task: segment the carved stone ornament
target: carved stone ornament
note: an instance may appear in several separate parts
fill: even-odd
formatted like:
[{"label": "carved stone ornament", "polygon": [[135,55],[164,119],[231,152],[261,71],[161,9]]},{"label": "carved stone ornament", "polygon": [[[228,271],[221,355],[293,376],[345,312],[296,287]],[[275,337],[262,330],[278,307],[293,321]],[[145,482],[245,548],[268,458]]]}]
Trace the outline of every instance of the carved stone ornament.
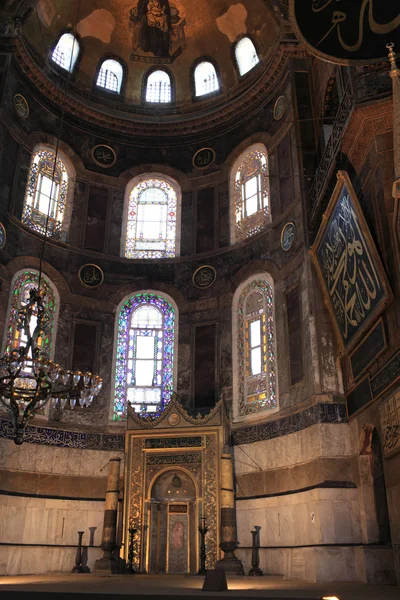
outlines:
[{"label": "carved stone ornament", "polygon": [[202,170],[207,168],[215,161],[216,155],[215,151],[211,148],[202,148],[195,153],[192,159],[192,163],[195,168],[199,170]]},{"label": "carved stone ornament", "polygon": [[216,270],[211,266],[207,265],[203,265],[196,270],[193,275],[192,280],[195,287],[199,289],[206,289],[210,287],[215,283],[216,279]]},{"label": "carved stone ornament", "polygon": [[6,231],[4,226],[1,222],[0,225],[0,249],[3,249],[6,243]]},{"label": "carved stone ornament", "polygon": [[23,95],[19,94],[15,94],[13,101],[14,107],[16,112],[18,116],[24,119],[28,118],[29,114],[29,106],[27,101]]},{"label": "carved stone ornament", "polygon": [[95,162],[95,164],[103,168],[110,168],[114,166],[117,159],[115,151],[108,145],[101,144],[94,147],[91,152],[93,161]]},{"label": "carved stone ornament", "polygon": [[290,250],[294,244],[296,232],[296,228],[294,222],[289,222],[282,228],[281,239],[281,245],[282,249],[286,252]]},{"label": "carved stone ornament", "polygon": [[274,120],[278,121],[282,119],[286,111],[286,108],[287,104],[286,99],[284,95],[280,95],[276,101],[274,106],[273,113]]},{"label": "carved stone ornament", "polygon": [[81,284],[86,287],[91,289],[99,287],[103,283],[104,279],[104,274],[101,268],[94,264],[86,264],[80,268],[79,273],[79,279]]},{"label": "carved stone ornament", "polygon": [[175,413],[173,413],[169,415],[168,420],[168,424],[173,427],[175,427],[180,424],[181,419],[179,415]]}]

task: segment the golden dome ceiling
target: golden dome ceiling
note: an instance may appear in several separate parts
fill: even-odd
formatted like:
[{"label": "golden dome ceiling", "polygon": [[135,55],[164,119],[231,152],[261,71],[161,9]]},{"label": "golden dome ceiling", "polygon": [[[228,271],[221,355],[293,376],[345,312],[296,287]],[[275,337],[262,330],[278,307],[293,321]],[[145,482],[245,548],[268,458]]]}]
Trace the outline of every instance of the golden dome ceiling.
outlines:
[{"label": "golden dome ceiling", "polygon": [[[233,57],[233,45],[242,36],[249,35],[255,44],[261,63],[269,63],[279,41],[279,23],[273,11],[265,0],[243,0],[236,2],[224,0],[37,0],[36,6],[24,24],[23,31],[25,38],[38,54],[48,57],[62,31],[76,28],[80,40],[81,54],[73,78],[74,84],[88,91],[93,91],[95,78],[100,63],[104,58],[113,57],[121,59],[126,66],[124,94],[124,102],[139,106],[142,96],[143,76],[150,69],[160,65],[171,72],[175,81],[175,104],[181,106],[192,102],[191,70],[195,61],[202,57],[208,57],[214,60],[220,75],[221,97],[226,97],[245,78],[239,76]],[[143,15],[150,3],[155,26],[158,30],[156,38],[147,35],[156,28],[143,30]],[[168,19],[156,16],[168,13]]]}]

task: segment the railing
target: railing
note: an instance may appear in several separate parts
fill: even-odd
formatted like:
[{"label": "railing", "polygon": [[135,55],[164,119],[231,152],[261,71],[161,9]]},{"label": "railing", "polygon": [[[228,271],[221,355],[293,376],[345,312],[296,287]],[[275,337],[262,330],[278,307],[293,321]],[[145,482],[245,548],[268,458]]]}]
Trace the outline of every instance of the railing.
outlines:
[{"label": "railing", "polygon": [[317,169],[313,182],[308,195],[311,209],[311,221],[313,221],[320,203],[325,192],[335,165],[342,138],[342,134],[345,128],[354,107],[354,99],[351,92],[351,85],[349,81],[346,87],[343,98],[334,122],[331,134],[320,162]]}]

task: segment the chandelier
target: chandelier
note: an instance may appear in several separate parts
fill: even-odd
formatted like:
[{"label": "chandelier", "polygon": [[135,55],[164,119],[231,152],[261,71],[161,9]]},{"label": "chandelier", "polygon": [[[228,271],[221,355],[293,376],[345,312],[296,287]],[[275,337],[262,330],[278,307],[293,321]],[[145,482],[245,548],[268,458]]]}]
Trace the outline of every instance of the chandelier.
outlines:
[{"label": "chandelier", "polygon": [[[51,399],[56,410],[72,408],[89,407],[102,386],[102,379],[88,371],[76,370],[72,371],[64,368],[49,359],[43,343],[53,324],[48,306],[46,293],[41,284],[43,259],[48,233],[51,206],[56,178],[56,168],[64,116],[64,108],[61,114],[52,169],[49,202],[40,257],[38,284],[29,290],[29,296],[23,299],[16,318],[15,329],[20,332],[16,346],[0,358],[0,402],[7,410],[11,417],[14,428],[14,441],[18,446],[24,442],[24,431],[28,421],[37,414],[43,414],[44,407]],[[70,69],[67,87],[71,75]]]},{"label": "chandelier", "polygon": [[44,352],[41,348],[41,343],[51,323],[46,304],[46,296],[40,288],[40,276],[39,286],[30,290],[28,299],[18,313],[16,327],[21,333],[19,347],[4,355],[0,360],[0,401],[7,409],[11,415],[15,430],[14,442],[19,445],[23,443],[24,430],[29,419],[42,410],[51,398],[56,409],[88,407],[102,388],[102,378],[87,371],[70,371],[47,359]]}]

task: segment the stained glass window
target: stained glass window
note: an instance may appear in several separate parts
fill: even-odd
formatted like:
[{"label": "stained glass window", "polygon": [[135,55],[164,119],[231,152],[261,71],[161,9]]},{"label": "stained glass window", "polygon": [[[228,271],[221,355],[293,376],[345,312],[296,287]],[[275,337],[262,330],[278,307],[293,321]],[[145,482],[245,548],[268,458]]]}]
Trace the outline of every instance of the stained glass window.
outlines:
[{"label": "stained glass window", "polygon": [[244,75],[252,69],[259,63],[259,59],[256,50],[252,41],[248,37],[244,37],[236,44],[235,49],[235,55],[240,75]]},{"label": "stained glass window", "polygon": [[242,416],[277,407],[276,370],[274,321],[274,302],[272,286],[266,278],[258,277],[246,284],[240,293],[236,306],[237,316],[237,331],[238,393],[238,414]]},{"label": "stained glass window", "polygon": [[62,229],[68,190],[68,174],[64,162],[58,157],[54,168],[55,154],[52,150],[41,150],[34,153],[29,174],[22,217],[22,222],[35,231],[43,235],[45,234],[47,225],[47,235],[57,240],[61,239]]},{"label": "stained glass window", "polygon": [[112,59],[106,59],[102,64],[98,76],[96,85],[103,88],[113,92],[120,93],[122,84],[123,76],[123,68],[121,64],[117,61]]},{"label": "stained glass window", "polygon": [[239,241],[262,231],[270,222],[269,187],[267,154],[264,146],[257,144],[246,151],[236,162],[234,166],[234,177],[233,188],[234,204],[233,208],[234,218],[232,237],[233,241]]},{"label": "stained glass window", "polygon": [[203,61],[197,65],[194,71],[195,93],[196,96],[200,96],[205,95],[218,90],[219,88],[219,83],[215,68],[212,63],[207,61]]},{"label": "stained glass window", "polygon": [[176,256],[177,200],[177,193],[173,186],[166,180],[154,177],[143,180],[134,186],[129,196],[128,210],[126,227],[125,250],[124,254],[126,258],[167,258]]},{"label": "stained glass window", "polygon": [[165,407],[170,400],[173,392],[175,315],[175,310],[169,302],[160,296],[150,293],[139,293],[125,302],[120,311],[118,320],[114,405],[113,420],[121,420],[126,418],[126,411],[128,402],[132,405],[135,411],[145,415],[158,413]]},{"label": "stained glass window", "polygon": [[72,72],[79,54],[79,44],[76,38],[70,33],[65,33],[60,38],[52,53],[52,60],[59,66],[69,72]]},{"label": "stained glass window", "polygon": [[146,102],[159,103],[167,103],[171,102],[171,80],[169,74],[161,69],[153,72],[147,77],[146,88]]},{"label": "stained glass window", "polygon": [[[18,311],[28,302],[31,290],[38,287],[39,275],[37,271],[30,270],[26,270],[17,274],[12,287],[8,315],[5,345],[5,352],[10,352],[18,347],[27,341],[26,335],[24,331],[17,328]],[[43,295],[43,302],[45,310],[44,329],[39,333],[38,340],[38,344],[45,359],[50,359],[52,354],[52,346],[54,335],[57,304],[56,292],[49,280],[42,274],[40,288]],[[32,335],[37,325],[37,315],[33,314],[30,321],[29,328]]]}]

